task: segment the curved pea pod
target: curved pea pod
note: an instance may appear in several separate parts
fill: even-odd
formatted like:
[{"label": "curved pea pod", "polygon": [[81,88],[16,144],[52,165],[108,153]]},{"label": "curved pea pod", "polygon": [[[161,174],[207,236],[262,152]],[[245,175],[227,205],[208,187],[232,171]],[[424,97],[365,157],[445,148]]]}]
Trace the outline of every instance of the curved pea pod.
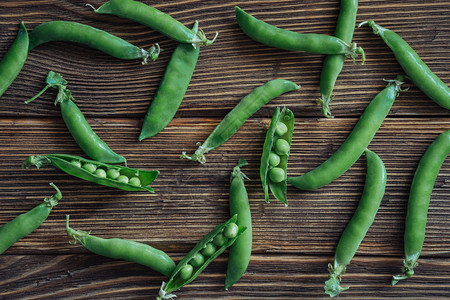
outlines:
[{"label": "curved pea pod", "polygon": [[[260,175],[265,195],[265,201],[269,203],[269,189],[276,199],[282,202],[287,206],[287,167],[294,126],[294,116],[291,110],[284,107],[281,111],[278,107],[273,117],[266,135],[266,139],[264,143],[263,153],[261,157]],[[270,178],[269,173],[273,168],[278,168],[282,170],[284,174],[278,183]],[[277,152],[274,148],[277,141],[282,139],[285,140],[289,146],[286,153]],[[273,170],[279,173],[283,173],[279,170]]]},{"label": "curved pea pod", "polygon": [[[146,190],[153,193],[154,192],[153,188],[148,187],[156,178],[159,173],[157,170],[142,170],[130,168],[122,166],[105,164],[97,161],[90,160],[77,156],[62,154],[49,154],[44,156],[38,155],[29,157],[23,162],[22,167],[27,169],[34,164],[38,169],[42,166],[51,165],[58,168],[68,174],[79,178],[99,184],[124,190],[129,191],[133,191]],[[105,173],[109,170],[115,170],[119,172],[121,176],[125,176],[128,178],[138,178],[140,185],[133,185],[132,182],[123,182],[119,180],[98,175],[83,168],[84,164],[91,164],[95,166],[95,170],[101,169],[105,171]]]},{"label": "curved pea pod", "polygon": [[[177,296],[170,293],[181,288],[195,279],[209,264],[212,261],[220,255],[223,251],[234,243],[240,235],[240,234],[246,230],[246,227],[236,225],[238,216],[235,215],[227,221],[217,226],[202,239],[178,264],[167,283],[163,282],[157,299],[170,299]],[[198,254],[202,254],[202,250],[204,250],[215,241],[218,236],[225,233],[230,226],[233,226],[237,228],[232,237],[228,238],[222,243],[209,255],[205,254],[205,258],[200,264],[194,264],[193,261]],[[189,276],[185,276],[183,270],[185,270],[190,269]]]}]

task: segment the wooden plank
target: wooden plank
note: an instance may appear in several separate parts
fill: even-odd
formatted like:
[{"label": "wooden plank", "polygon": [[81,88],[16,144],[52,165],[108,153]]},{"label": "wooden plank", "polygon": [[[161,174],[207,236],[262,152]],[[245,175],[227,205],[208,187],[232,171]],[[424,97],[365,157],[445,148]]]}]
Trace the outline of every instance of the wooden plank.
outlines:
[{"label": "wooden plank", "polygon": [[[145,267],[132,263],[112,260],[92,255],[32,255],[26,256],[6,255],[0,257],[0,278],[9,278],[0,282],[0,297],[6,299],[43,299],[47,298],[68,299],[147,299],[156,297],[162,281],[168,279]],[[271,298],[275,299],[288,298],[301,299],[330,298],[323,293],[324,282],[327,278],[327,265],[331,257],[284,255],[252,255],[248,271],[236,285],[225,291],[223,287],[227,259],[227,255],[223,254],[206,268],[198,278],[177,292],[178,297],[184,299],[240,299]],[[399,271],[400,259],[382,257],[356,256],[342,278],[342,286],[352,286],[348,291],[341,294],[342,298],[362,299],[399,298],[447,298],[450,279],[450,259],[421,259],[421,263],[413,277],[400,283],[394,287],[390,287],[391,276]],[[175,254],[173,259],[180,260],[183,254]]]},{"label": "wooden plank", "polygon": [[[90,8],[84,6],[85,1],[73,0],[64,2],[53,0],[49,1],[17,2],[9,1],[0,7],[0,33],[0,53],[5,53],[15,37],[19,21],[24,20],[30,30],[42,22],[60,19],[84,23],[106,30],[142,47],[147,47],[158,41],[165,50],[157,61],[145,66],[136,61],[122,61],[83,46],[66,43],[49,43],[32,50],[21,74],[2,98],[2,115],[15,116],[58,116],[58,109],[50,109],[55,93],[51,91],[31,105],[17,105],[35,94],[44,86],[45,74],[50,70],[62,73],[67,79],[79,106],[86,115],[92,117],[124,117],[143,118],[155,93],[176,43],[141,25],[119,18],[95,15]],[[211,46],[202,48],[200,59],[188,91],[177,116],[213,116],[222,117],[244,96],[254,88],[273,78],[286,78],[302,85],[301,91],[285,95],[270,103],[267,107],[285,104],[289,106],[297,116],[317,117],[321,116],[315,101],[319,96],[319,80],[324,56],[275,49],[256,43],[243,34],[235,22],[234,11],[235,2],[197,1],[160,1],[147,2],[172,15],[188,26],[197,18],[207,35],[211,36],[217,31],[221,32],[217,41]],[[450,6],[448,0],[405,1],[393,4],[389,1],[360,1],[358,21],[373,19],[402,35],[413,47],[436,74],[446,83],[450,83],[449,56],[450,46],[448,33]],[[384,86],[383,78],[394,78],[401,70],[390,51],[379,38],[372,34],[369,28],[356,29],[354,41],[366,48],[367,61],[364,66],[354,65],[348,60],[337,84],[332,109],[335,116],[359,116],[366,105]],[[284,1],[274,5],[273,1],[258,1],[239,3],[242,7],[259,18],[280,27],[301,32],[332,34],[339,8],[339,1]],[[412,85],[410,90],[395,103],[392,115],[448,115],[448,111],[436,105]],[[264,108],[256,115],[267,117],[270,111]],[[94,6],[99,6],[103,1],[91,1]]]}]

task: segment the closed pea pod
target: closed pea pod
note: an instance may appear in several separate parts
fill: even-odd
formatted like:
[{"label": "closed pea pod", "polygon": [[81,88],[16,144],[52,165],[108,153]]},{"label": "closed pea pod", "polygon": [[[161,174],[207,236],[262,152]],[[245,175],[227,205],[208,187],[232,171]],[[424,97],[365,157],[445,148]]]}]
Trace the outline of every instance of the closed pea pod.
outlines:
[{"label": "closed pea pod", "polygon": [[[164,76],[156,94],[145,117],[141,132],[139,138],[140,141],[155,135],[165,128],[173,118],[177,111],[181,103],[186,92],[194,71],[199,55],[199,48],[194,48],[189,44],[180,44],[174,51],[165,72]],[[198,22],[194,23],[193,32],[197,32],[198,26]]]},{"label": "closed pea pod", "polygon": [[373,222],[379,207],[385,191],[387,177],[385,167],[383,162],[376,153],[366,149],[365,152],[367,163],[367,173],[363,193],[355,213],[346,227],[339,241],[335,252],[334,263],[329,265],[329,279],[325,284],[324,291],[331,297],[337,296],[341,292],[350,287],[340,287],[341,275],[346,272],[346,267],[350,262],[356,253],[359,246]]},{"label": "closed pea pod", "polygon": [[[157,170],[146,170],[134,169],[117,165],[111,165],[95,161],[72,155],[60,154],[49,154],[45,156],[38,155],[34,156],[29,156],[23,163],[21,167],[28,168],[34,164],[38,169],[43,166],[51,165],[63,171],[68,174],[91,182],[128,191],[136,191],[145,190],[154,193],[154,189],[148,186],[153,182],[159,173]],[[130,178],[137,177],[140,182],[139,186],[134,185],[129,183]],[[106,177],[100,176],[94,173],[100,168],[103,169],[107,175]],[[119,177],[112,176],[108,175],[112,173],[118,173]],[[81,162],[81,168],[79,165],[77,162]],[[116,170],[116,172],[112,172],[109,170]],[[120,179],[122,176],[125,180]]]},{"label": "closed pea pod", "polygon": [[421,253],[425,237],[427,214],[433,188],[440,169],[445,160],[450,152],[450,129],[439,135],[428,148],[420,160],[418,165],[411,185],[407,209],[404,238],[404,263],[402,271],[405,274],[393,276],[392,285],[394,285],[399,281],[413,276],[414,272],[414,268],[418,265],[417,261]]},{"label": "closed pea pod", "polygon": [[111,0],[96,9],[90,5],[96,13],[103,14],[109,14],[129,19],[149,27],[161,33],[178,42],[191,44],[194,48],[203,46],[207,46],[213,43],[217,37],[218,33],[217,33],[213,40],[208,40],[202,30],[198,30],[198,33],[191,30],[169,15],[162,12],[155,8],[140,2],[131,0]]},{"label": "closed pea pod", "polygon": [[50,87],[58,89],[58,95],[55,101],[55,105],[59,102],[62,116],[67,127],[72,136],[83,151],[90,157],[95,160],[106,163],[119,163],[126,162],[126,159],[122,156],[116,153],[94,132],[82,113],[73,101],[74,99],[70,91],[66,87],[67,81],[63,79],[61,75],[52,71],[50,71],[47,76],[46,82],[47,84],[43,90],[34,97],[26,101],[25,103],[29,103],[38,97]]},{"label": "closed pea pod", "polygon": [[399,35],[392,31],[378,25],[373,21],[371,20],[360,23],[359,27],[366,24],[372,28],[374,33],[375,34],[380,36],[392,51],[397,61],[401,66],[406,74],[414,83],[421,90],[431,99],[441,106],[447,109],[450,109],[450,88],[435,74],[428,67],[406,41],[402,39]]},{"label": "closed pea pod", "polygon": [[[245,227],[239,226],[235,225],[239,216],[235,215],[227,221],[215,227],[212,231],[205,235],[187,255],[178,263],[169,280],[167,283],[163,282],[157,299],[170,299],[176,296],[170,293],[179,289],[192,281],[216,258],[227,248],[233,244],[246,229]],[[232,229],[233,235],[227,237],[228,241],[223,246],[214,246],[213,241],[218,234],[224,234],[231,228],[237,228],[237,230]],[[205,259],[199,259],[199,253],[203,256]],[[208,249],[208,248],[212,249],[206,252],[201,250]]]},{"label": "closed pea pod", "polygon": [[49,184],[56,190],[56,194],[48,198],[45,198],[43,203],[37,206],[28,212],[21,214],[11,221],[0,227],[0,255],[11,246],[20,239],[31,233],[41,225],[47,218],[52,210],[52,208],[58,204],[58,202],[62,197],[60,190],[52,183]]},{"label": "closed pea pod", "polygon": [[362,63],[364,63],[365,57],[364,51],[361,47],[357,47],[356,43],[350,44],[336,37],[322,34],[303,34],[279,28],[257,19],[240,8],[236,5],[235,10],[237,22],[244,33],[254,40],[265,45],[291,51],[305,51],[310,53],[323,54],[342,54],[351,57],[354,61],[360,53],[362,56]]},{"label": "closed pea pod", "polygon": [[0,98],[6,90],[16,78],[20,72],[26,60],[28,53],[28,47],[29,39],[28,35],[27,30],[23,22],[21,22],[17,36],[11,47],[9,49],[0,62]]},{"label": "closed pea pod", "polygon": [[350,134],[336,152],[331,155],[329,159],[314,169],[300,176],[288,178],[289,183],[298,188],[304,190],[312,190],[317,189],[329,183],[338,178],[350,168],[362,154],[373,138],[380,127],[383,121],[388,114],[396,98],[401,90],[401,86],[405,77],[399,75],[396,80],[389,81],[387,87],[380,92],[368,105]]},{"label": "closed pea pod", "polygon": [[225,289],[227,290],[241,278],[245,272],[250,261],[252,246],[252,227],[251,214],[248,196],[244,183],[245,174],[239,169],[247,164],[247,161],[241,159],[238,164],[232,171],[230,181],[230,192],[229,197],[230,215],[238,215],[236,224],[240,226],[246,227],[246,229],[239,237],[230,248],[229,253],[226,277],[225,280]]},{"label": "closed pea pod", "polygon": [[84,246],[87,250],[99,255],[111,258],[124,260],[137,263],[148,267],[164,275],[169,277],[175,268],[175,264],[171,258],[164,252],[146,244],[124,239],[115,238],[105,239],[94,236],[87,232],[79,230],[75,230],[69,227],[69,214],[66,217],[66,230],[68,235],[74,239],[74,243],[78,242]]},{"label": "closed pea pod", "polygon": [[160,49],[158,44],[154,45],[147,51],[131,44],[120,38],[109,33],[91,26],[75,22],[63,21],[52,21],[38,25],[30,34],[29,51],[44,43],[54,41],[62,41],[80,43],[101,51],[114,57],[127,60],[142,59],[144,65],[149,58],[154,61],[158,58]]},{"label": "closed pea pod", "polygon": [[297,90],[301,87],[291,81],[280,79],[277,79],[269,81],[260,87],[258,87],[245,97],[229,112],[208,137],[203,144],[202,143],[192,156],[189,156],[183,151],[181,158],[183,158],[204,163],[206,163],[205,154],[221,145],[229,139],[245,122],[253,114],[272,99],[284,93],[291,91]]},{"label": "closed pea pod", "polygon": [[[319,98],[318,102],[321,106],[322,114],[327,117],[331,117],[331,113],[329,105],[332,100],[332,93],[337,79],[344,65],[345,55],[335,54],[333,55],[328,55],[325,59],[321,73],[320,86],[321,98]],[[339,38],[348,43],[352,41],[354,30],[356,23],[356,18],[358,7],[358,0],[341,0],[339,17],[338,18],[334,36]]]},{"label": "closed pea pod", "polygon": [[269,202],[269,189],[276,199],[282,202],[287,206],[287,166],[294,127],[294,116],[291,110],[284,107],[281,111],[278,107],[273,116],[269,127],[267,131],[261,158],[260,171],[260,176],[265,196],[266,202]]}]

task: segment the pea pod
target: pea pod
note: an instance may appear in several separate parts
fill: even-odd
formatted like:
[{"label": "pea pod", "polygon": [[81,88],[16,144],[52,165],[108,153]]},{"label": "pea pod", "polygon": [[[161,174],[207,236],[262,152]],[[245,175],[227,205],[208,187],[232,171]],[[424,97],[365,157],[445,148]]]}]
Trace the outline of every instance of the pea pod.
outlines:
[{"label": "pea pod", "polygon": [[356,43],[351,44],[333,36],[318,34],[303,34],[279,28],[257,19],[240,8],[236,5],[235,10],[237,22],[245,34],[254,40],[265,45],[291,51],[305,51],[310,53],[323,54],[342,54],[350,57],[355,61],[359,53],[362,55],[362,64],[365,60],[365,55],[362,47],[357,47]]},{"label": "pea pod", "polygon": [[206,162],[205,154],[221,145],[229,139],[245,122],[253,114],[272,99],[284,93],[300,89],[300,86],[290,81],[281,79],[277,79],[269,81],[260,87],[258,87],[245,97],[229,112],[208,137],[203,144],[202,143],[192,156],[188,156],[184,151],[180,157],[183,158],[202,163]]},{"label": "pea pod", "polygon": [[336,296],[341,292],[350,287],[340,287],[341,275],[346,272],[346,267],[350,262],[356,253],[359,246],[373,222],[380,205],[382,199],[384,195],[387,179],[386,170],[383,162],[376,153],[366,149],[365,152],[367,163],[367,173],[363,193],[355,213],[346,227],[338,243],[335,253],[334,264],[329,264],[329,280],[326,281],[324,289],[326,294],[332,297]]},{"label": "pea pod", "polygon": [[[23,162],[22,167],[25,168],[35,165],[38,169],[42,166],[51,165],[61,170],[70,175],[99,184],[128,191],[133,191],[146,190],[153,193],[153,188],[147,186],[155,180],[160,171],[155,170],[139,170],[117,165],[111,165],[95,161],[72,155],[62,154],[49,154],[44,156],[38,155],[34,156],[30,156]],[[108,175],[111,173],[116,175]]]},{"label": "pea pod", "polygon": [[175,264],[171,258],[164,252],[145,244],[129,240],[115,238],[105,239],[94,236],[87,232],[79,230],[75,230],[69,227],[69,214],[66,217],[66,230],[68,235],[74,239],[73,244],[78,242],[89,251],[99,255],[111,258],[124,260],[137,263],[148,267],[164,275],[169,277],[175,268]]},{"label": "pea pod", "polygon": [[[163,282],[157,299],[169,299],[175,297],[172,292],[179,289],[192,281],[217,257],[227,248],[234,243],[246,228],[236,225],[238,217],[239,216],[235,215],[224,223],[217,226],[202,239],[177,265],[170,278],[167,284]],[[224,235],[226,238],[217,239],[217,237]],[[226,241],[219,244],[217,240]],[[200,255],[204,259],[199,259],[199,253]],[[216,244],[213,243],[216,239]]]},{"label": "pea pod", "polygon": [[294,116],[291,110],[284,107],[280,113],[280,108],[277,108],[267,132],[262,154],[261,158],[260,175],[266,202],[269,202],[269,187],[275,198],[282,202],[287,206],[287,166],[294,127]]},{"label": "pea pod", "polygon": [[229,198],[230,212],[231,216],[237,214],[237,219],[236,224],[240,226],[246,227],[246,229],[230,247],[228,260],[227,271],[225,281],[225,289],[227,290],[241,278],[247,269],[250,261],[252,246],[252,225],[251,214],[248,196],[244,183],[244,178],[247,178],[245,174],[241,171],[241,167],[247,165],[247,161],[243,160],[240,160],[237,166],[233,168],[230,180],[230,193]]},{"label": "pea pod", "polygon": [[198,33],[191,30],[169,15],[162,12],[155,8],[140,2],[131,0],[112,0],[105,3],[97,9],[96,9],[90,5],[97,14],[109,14],[124,18],[126,18],[149,27],[178,42],[191,44],[195,48],[203,46],[207,46],[213,43],[217,37],[218,33],[216,35],[212,40],[208,40],[202,30],[198,30]]},{"label": "pea pod", "polygon": [[[325,58],[320,79],[320,87],[321,97],[317,101],[321,107],[322,114],[328,118],[332,118],[329,105],[333,98],[332,93],[337,79],[344,65],[345,55],[336,54],[334,55],[329,55]],[[358,7],[358,0],[341,0],[339,17],[338,18],[335,33],[334,35],[344,41],[349,43],[352,41],[354,30],[356,23],[356,18]]]},{"label": "pea pod", "polygon": [[399,35],[394,32],[376,24],[373,20],[361,22],[358,27],[366,24],[372,28],[374,33],[382,38],[387,45],[392,51],[396,59],[403,69],[406,74],[414,83],[421,90],[431,99],[441,106],[447,109],[450,109],[450,88],[435,74],[434,74],[407,42],[402,39]]},{"label": "pea pod", "polygon": [[450,152],[450,129],[439,135],[428,148],[420,160],[418,165],[411,185],[409,197],[405,224],[404,243],[404,250],[405,256],[402,271],[404,274],[393,276],[392,285],[394,285],[399,281],[413,276],[414,272],[414,268],[418,265],[417,261],[419,257],[424,243],[428,209],[433,188],[440,169],[445,160]]},{"label": "pea pod", "polygon": [[289,183],[298,188],[304,190],[312,190],[317,189],[329,183],[338,178],[348,170],[357,160],[362,154],[373,138],[380,127],[383,121],[388,114],[394,102],[400,91],[403,91],[400,86],[403,84],[404,76],[399,75],[396,80],[390,80],[386,88],[381,91],[368,105],[350,134],[344,142],[334,154],[326,161],[314,169],[300,176],[288,178]]},{"label": "pea pod", "polygon": [[[175,115],[181,103],[186,92],[194,71],[199,55],[199,48],[194,48],[188,44],[180,44],[174,51],[167,67],[162,81],[145,117],[141,132],[139,137],[139,141],[153,136],[160,132],[168,125]],[[198,22],[196,21],[192,30],[198,32]]]},{"label": "pea pod", "polygon": [[0,255],[4,252],[17,241],[29,234],[39,227],[47,218],[52,210],[53,207],[57,205],[62,196],[61,192],[55,184],[51,183],[49,184],[56,190],[56,194],[48,198],[45,198],[43,203],[37,206],[28,212],[21,214],[11,221],[0,227]]},{"label": "pea pod", "polygon": [[62,116],[67,127],[72,136],[83,151],[91,158],[98,161],[106,163],[121,163],[126,162],[126,159],[122,156],[116,153],[94,132],[82,113],[73,101],[74,99],[70,91],[66,87],[67,82],[60,74],[50,71],[47,76],[46,80],[47,86],[34,97],[24,102],[29,103],[44,93],[49,88],[55,88],[59,91],[54,105],[60,104],[61,112]]},{"label": "pea pod", "polygon": [[29,39],[28,35],[27,30],[23,22],[21,22],[17,36],[15,40],[10,48],[0,62],[0,98],[6,90],[11,84],[19,74],[26,60],[28,53],[28,47]]},{"label": "pea pod", "polygon": [[144,65],[149,58],[154,61],[158,58],[160,50],[158,43],[154,45],[147,51],[131,44],[120,38],[109,33],[91,26],[75,22],[63,21],[53,21],[39,24],[30,34],[29,51],[44,43],[54,41],[62,41],[80,43],[101,51],[114,57],[127,60],[138,59],[142,59]]}]

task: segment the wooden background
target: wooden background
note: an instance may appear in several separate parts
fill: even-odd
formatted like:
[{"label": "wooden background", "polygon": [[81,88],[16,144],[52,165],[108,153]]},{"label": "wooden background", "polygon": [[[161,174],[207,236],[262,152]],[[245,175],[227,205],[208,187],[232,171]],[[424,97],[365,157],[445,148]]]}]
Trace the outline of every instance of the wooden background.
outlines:
[{"label": "wooden background", "polygon": [[[96,256],[79,245],[71,245],[65,231],[65,214],[71,214],[71,226],[104,238],[125,238],[149,244],[165,251],[177,262],[211,229],[228,218],[229,173],[241,157],[250,162],[244,170],[251,180],[246,182],[253,219],[253,252],[248,272],[229,292],[223,289],[227,258],[226,253],[213,262],[197,279],[177,293],[180,299],[326,298],[323,287],[338,239],[357,206],[365,181],[365,161],[363,157],[342,177],[319,190],[301,191],[288,186],[288,208],[275,200],[265,204],[259,176],[259,161],[265,136],[264,121],[271,117],[276,106],[286,105],[294,112],[296,119],[288,176],[302,175],[328,158],[345,139],[370,101],[385,85],[382,78],[393,79],[401,70],[387,46],[366,27],[356,30],[354,40],[366,50],[367,62],[362,66],[347,61],[337,83],[332,109],[335,119],[324,119],[314,101],[319,95],[319,79],[324,56],[278,50],[253,42],[241,32],[235,21],[233,5],[238,5],[259,18],[279,27],[300,32],[333,34],[339,7],[339,0],[269,1],[156,0],[144,2],[170,14],[189,27],[197,18],[208,37],[220,32],[217,42],[202,49],[196,70],[184,100],[175,118],[163,132],[142,142],[137,141],[143,118],[156,91],[176,43],[145,26],[111,16],[96,15],[79,0],[50,0],[18,1],[2,0],[0,4],[0,58],[4,55],[15,38],[21,19],[30,31],[40,23],[53,20],[76,21],[103,29],[144,48],[158,41],[164,50],[157,61],[144,66],[138,61],[122,61],[81,45],[58,42],[44,44],[31,52],[21,73],[0,100],[0,224],[5,223],[34,207],[54,191],[47,184],[54,181],[62,190],[63,198],[40,228],[17,243],[0,256],[0,299],[148,299],[156,296],[164,276],[143,266]],[[341,298],[450,298],[450,162],[444,163],[433,191],[425,244],[414,277],[391,288],[390,277],[399,273],[402,264],[404,219],[410,185],[417,163],[427,147],[438,135],[450,127],[449,114],[411,84],[409,91],[401,94],[370,146],[385,162],[388,174],[386,193],[375,221],[343,277],[342,284],[352,286]],[[29,105],[22,103],[43,88],[46,75],[51,70],[61,73],[69,82],[68,86],[94,130],[117,152],[126,156],[130,167],[161,170],[154,184],[155,194],[122,191],[79,180],[51,167],[21,170],[21,162],[29,155],[54,153],[83,154],[68,132],[53,102],[56,92],[50,91]],[[444,82],[450,84],[450,1],[440,0],[425,1],[413,0],[365,1],[360,1],[357,22],[372,19],[401,35]],[[203,165],[178,159],[182,151],[194,152],[196,142],[203,141],[232,107],[254,88],[273,78],[286,78],[302,85],[301,91],[284,94],[260,109],[228,142],[207,154],[207,163]],[[92,0],[91,4],[98,7],[104,1]]]}]

